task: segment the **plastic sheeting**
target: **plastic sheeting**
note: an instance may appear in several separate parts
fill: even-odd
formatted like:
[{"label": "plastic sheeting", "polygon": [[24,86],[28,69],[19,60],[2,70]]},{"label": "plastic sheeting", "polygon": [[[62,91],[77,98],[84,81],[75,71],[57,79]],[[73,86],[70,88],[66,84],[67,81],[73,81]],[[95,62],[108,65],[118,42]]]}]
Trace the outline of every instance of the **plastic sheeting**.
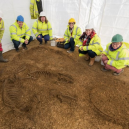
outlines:
[{"label": "plastic sheeting", "polygon": [[[118,33],[123,35],[124,41],[129,42],[129,13],[129,1],[127,0],[42,0],[43,5],[43,9],[46,13],[48,19],[52,25],[53,30],[53,34],[54,36],[63,37],[65,29],[66,29],[68,22],[68,21],[71,17],[75,18],[76,22],[76,24],[82,29],[82,33],[85,29],[85,25],[89,22],[94,24],[96,32],[100,36],[102,45],[105,49],[106,44],[110,42],[111,42],[111,40],[112,36]],[[35,20],[30,19],[30,13],[29,8],[30,4],[30,0],[10,0],[6,1],[4,0],[0,0],[0,10],[4,12],[5,31],[2,42],[3,46],[4,52],[13,49],[13,45],[10,39],[9,28],[9,26],[15,22],[17,16],[19,15],[23,15],[25,19],[25,21],[30,28],[32,28],[33,23]]]}]

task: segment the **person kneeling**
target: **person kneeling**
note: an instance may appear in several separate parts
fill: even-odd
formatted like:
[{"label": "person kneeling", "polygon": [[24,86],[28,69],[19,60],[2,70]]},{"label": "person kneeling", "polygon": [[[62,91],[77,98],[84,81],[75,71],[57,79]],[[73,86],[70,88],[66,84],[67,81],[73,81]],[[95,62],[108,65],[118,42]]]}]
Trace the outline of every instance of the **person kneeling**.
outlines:
[{"label": "person kneeling", "polygon": [[82,42],[83,42],[83,46],[80,46],[79,49],[79,56],[84,56],[82,55],[86,54],[86,59],[88,62],[89,58],[90,60],[89,66],[92,66],[93,65],[95,60],[95,56],[100,55],[103,50],[103,49],[100,42],[101,42],[99,37],[98,36],[95,32],[93,28],[93,25],[92,24],[88,24],[85,28],[85,32],[83,32],[82,36],[79,38],[81,43]]},{"label": "person kneeling", "polygon": [[103,71],[107,71],[110,70],[114,71],[113,75],[120,75],[124,70],[123,68],[127,66],[128,64],[129,66],[129,52],[125,44],[127,43],[123,42],[121,41],[123,41],[123,37],[119,34],[115,34],[117,35],[114,35],[112,39],[112,43],[107,44],[106,49],[103,53],[102,55],[102,59],[104,66],[101,70]]},{"label": "person kneeling", "polygon": [[32,35],[31,37],[31,32],[29,28],[26,24],[25,22],[24,24],[24,20],[23,16],[19,15],[17,18],[16,22],[10,26],[10,33],[11,39],[17,52],[19,51],[19,48],[18,48],[20,44],[20,43],[24,43],[22,45],[23,49],[27,49],[26,45],[28,45],[33,39]]},{"label": "person kneeling", "polygon": [[70,53],[74,52],[75,44],[76,46],[79,41],[79,37],[81,36],[81,30],[78,26],[77,28],[76,22],[74,18],[70,18],[72,19],[69,19],[68,25],[69,24],[67,27],[67,28],[64,34],[64,38],[66,42],[63,44],[65,44],[64,47],[66,49],[70,48],[70,50],[66,52]]}]

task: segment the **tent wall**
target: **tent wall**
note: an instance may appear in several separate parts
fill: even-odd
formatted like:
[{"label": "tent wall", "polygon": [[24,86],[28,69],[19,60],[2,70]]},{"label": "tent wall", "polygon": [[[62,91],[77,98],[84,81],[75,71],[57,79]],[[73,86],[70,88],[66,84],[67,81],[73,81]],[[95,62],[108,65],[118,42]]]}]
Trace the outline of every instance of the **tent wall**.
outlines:
[{"label": "tent wall", "polygon": [[102,45],[105,46],[108,42],[112,42],[111,41],[112,36],[118,33],[122,35],[124,40],[124,41],[129,42],[129,37],[128,39],[129,35],[129,0],[106,0],[106,4],[104,10],[104,14],[102,18],[102,23],[100,27],[100,31],[99,36],[101,37]]},{"label": "tent wall", "polygon": [[[124,38],[124,42],[125,41],[129,42],[129,13],[129,1],[127,0],[42,0],[43,2],[43,9],[46,13],[48,19],[52,25],[53,31],[53,35],[62,37],[67,26],[68,22],[68,21],[71,17],[75,18],[76,22],[76,24],[82,29],[82,33],[85,29],[85,25],[90,22],[94,23],[96,32],[97,32],[101,39],[103,47],[105,48],[106,44],[111,41],[112,36],[117,33],[122,34]],[[30,0],[10,0],[6,1],[4,0],[0,0],[0,9],[3,13],[4,15],[5,27],[5,32],[2,41],[4,52],[13,49],[13,45],[10,39],[9,28],[10,25],[15,22],[17,16],[19,15],[23,15],[25,20],[25,21],[30,28],[32,28],[33,22],[36,20],[31,20],[30,17],[30,13],[29,8],[30,4]]]}]

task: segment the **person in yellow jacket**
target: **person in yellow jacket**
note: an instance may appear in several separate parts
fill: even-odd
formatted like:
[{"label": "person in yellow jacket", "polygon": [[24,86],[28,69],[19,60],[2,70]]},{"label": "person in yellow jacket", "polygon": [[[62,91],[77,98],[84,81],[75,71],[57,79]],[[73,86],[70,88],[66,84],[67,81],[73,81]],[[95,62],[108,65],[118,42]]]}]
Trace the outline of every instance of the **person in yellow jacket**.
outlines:
[{"label": "person in yellow jacket", "polygon": [[37,19],[38,18],[41,11],[43,11],[42,6],[42,0],[31,0],[30,3],[30,9],[31,19]]},{"label": "person in yellow jacket", "polygon": [[2,50],[3,52],[2,45],[1,41],[4,33],[4,29],[6,29],[4,27],[3,14],[0,10],[0,62],[8,62],[8,59],[4,59],[2,55]]},{"label": "person in yellow jacket", "polygon": [[101,54],[103,50],[102,46],[101,45],[101,41],[100,39],[93,28],[94,28],[92,24],[88,24],[87,26],[86,24],[85,30],[79,39],[81,40],[79,41],[83,43],[83,46],[80,46],[79,49],[79,56],[84,56],[82,55],[86,54],[86,59],[88,62],[89,58],[90,60],[89,66],[92,66],[93,65],[95,60],[95,56],[100,55],[101,55]]},{"label": "person in yellow jacket", "polygon": [[22,44],[23,49],[27,49],[26,45],[28,45],[33,39],[32,35],[31,37],[31,32],[29,28],[25,22],[24,24],[24,20],[23,16],[19,15],[17,18],[16,22],[10,26],[10,33],[11,39],[17,52],[19,51],[19,48],[18,48],[21,42]]},{"label": "person in yellow jacket", "polygon": [[129,51],[126,45],[127,43],[121,41],[123,41],[123,37],[119,34],[117,34],[112,37],[112,42],[107,44],[106,49],[103,53],[102,56],[102,60],[104,64],[104,67],[100,70],[105,71],[111,70],[114,71],[113,75],[120,75],[124,70],[123,68],[127,66],[128,64],[129,66]]},{"label": "person in yellow jacket", "polygon": [[33,25],[32,30],[35,35],[37,39],[40,43],[41,45],[42,43],[42,38],[44,38],[45,42],[46,45],[47,41],[52,40],[53,39],[52,32],[52,28],[50,23],[47,19],[45,12],[41,12],[40,15],[40,16],[37,21],[35,21]]},{"label": "person in yellow jacket", "polygon": [[73,52],[76,44],[77,45],[78,45],[79,39],[80,35],[81,37],[81,33],[82,33],[80,28],[78,26],[77,28],[76,22],[74,18],[73,18],[69,19],[69,20],[68,24],[70,25],[68,25],[66,30],[64,34],[64,38],[66,42],[65,43],[64,48],[66,49],[70,48],[71,49],[66,52],[70,53]]}]

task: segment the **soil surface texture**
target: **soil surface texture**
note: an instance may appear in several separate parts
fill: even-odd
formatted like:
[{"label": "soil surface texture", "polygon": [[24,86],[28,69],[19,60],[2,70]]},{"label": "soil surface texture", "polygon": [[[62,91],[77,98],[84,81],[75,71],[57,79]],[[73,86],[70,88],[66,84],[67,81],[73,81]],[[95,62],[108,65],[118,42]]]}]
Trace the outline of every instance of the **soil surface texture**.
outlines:
[{"label": "soil surface texture", "polygon": [[123,73],[119,76],[114,76],[112,71],[102,72],[100,62],[96,62],[91,68],[88,64],[90,62],[85,60],[85,56],[80,58],[78,55],[78,48],[76,47],[74,53],[67,53],[67,50],[55,47],[50,46],[50,41],[46,44],[40,45],[38,41],[34,40],[27,46],[29,50],[22,50],[22,47],[18,53],[14,50],[9,51],[3,54],[3,57],[9,59],[9,63],[0,63],[0,129],[129,129],[129,67],[125,68]]}]

